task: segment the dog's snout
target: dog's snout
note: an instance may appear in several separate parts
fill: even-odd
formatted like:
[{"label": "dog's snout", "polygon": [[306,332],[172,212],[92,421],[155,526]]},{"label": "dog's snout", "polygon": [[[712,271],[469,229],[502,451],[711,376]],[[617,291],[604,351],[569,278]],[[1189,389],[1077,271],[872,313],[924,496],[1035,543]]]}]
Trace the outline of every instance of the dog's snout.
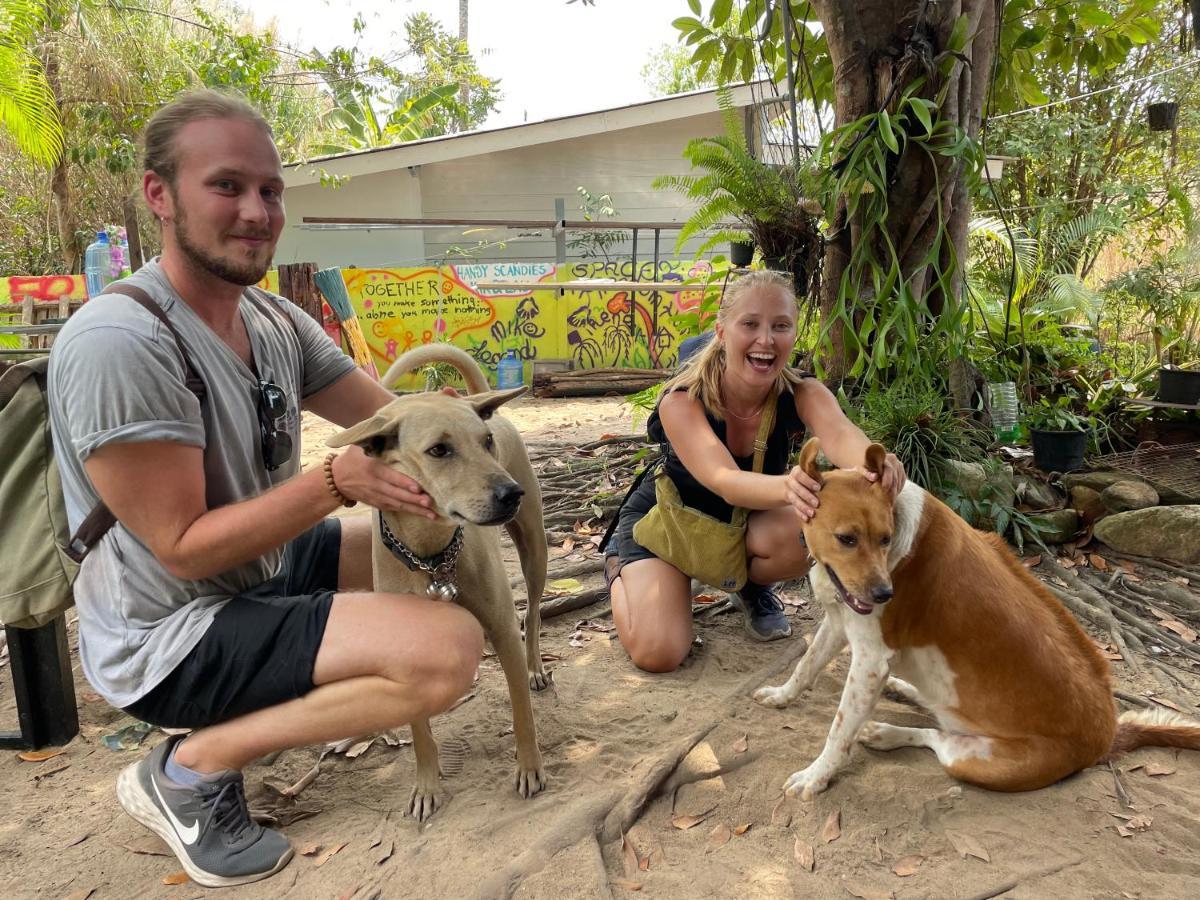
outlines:
[{"label": "dog's snout", "polygon": [[507,509],[512,509],[518,506],[525,492],[515,481],[506,481],[495,486],[493,490],[493,496],[498,504]]},{"label": "dog's snout", "polygon": [[894,592],[891,585],[879,585],[871,589],[871,596],[874,602],[879,603],[885,603],[893,597]]}]

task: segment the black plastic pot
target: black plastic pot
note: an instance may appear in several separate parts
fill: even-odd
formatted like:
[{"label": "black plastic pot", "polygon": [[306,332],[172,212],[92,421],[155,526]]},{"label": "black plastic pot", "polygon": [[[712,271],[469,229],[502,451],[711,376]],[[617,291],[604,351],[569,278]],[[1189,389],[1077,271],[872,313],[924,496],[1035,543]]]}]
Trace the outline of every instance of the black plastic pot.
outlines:
[{"label": "black plastic pot", "polygon": [[808,291],[808,276],[802,259],[797,257],[790,267],[783,257],[764,259],[766,267],[771,270],[787,273],[791,275],[794,289],[797,297],[804,297]]},{"label": "black plastic pot", "polygon": [[730,256],[731,264],[736,267],[743,268],[747,267],[752,263],[755,247],[754,242],[741,242],[733,241],[730,245]]},{"label": "black plastic pot", "polygon": [[1088,442],[1088,432],[1075,430],[1067,431],[1032,429],[1031,434],[1035,466],[1045,472],[1070,472],[1079,469],[1082,465]]},{"label": "black plastic pot", "polygon": [[1152,131],[1171,131],[1175,129],[1178,109],[1178,102],[1156,102],[1148,105],[1147,109],[1149,126]]},{"label": "black plastic pot", "polygon": [[1156,398],[1161,401],[1190,405],[1200,405],[1200,370],[1190,370],[1171,368],[1160,368],[1159,373],[1159,384]]}]

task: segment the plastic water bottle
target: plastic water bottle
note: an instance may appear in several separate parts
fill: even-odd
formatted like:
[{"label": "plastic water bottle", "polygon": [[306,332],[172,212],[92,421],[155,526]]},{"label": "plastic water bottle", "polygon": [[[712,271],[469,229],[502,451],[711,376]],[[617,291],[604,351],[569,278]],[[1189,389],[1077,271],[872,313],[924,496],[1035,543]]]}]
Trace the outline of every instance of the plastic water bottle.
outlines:
[{"label": "plastic water bottle", "polygon": [[523,361],[517,356],[516,351],[510,349],[504,357],[497,363],[497,389],[507,389],[519,387],[523,384],[524,366]]},{"label": "plastic water bottle", "polygon": [[88,297],[92,298],[100,294],[106,285],[112,281],[111,266],[111,248],[107,233],[103,231],[97,231],[96,241],[86,247],[84,272]]},{"label": "plastic water bottle", "polygon": [[1017,437],[1018,404],[1017,400],[1016,387],[1014,382],[1002,382],[988,385],[989,403],[995,437],[1000,441],[1014,441]]}]

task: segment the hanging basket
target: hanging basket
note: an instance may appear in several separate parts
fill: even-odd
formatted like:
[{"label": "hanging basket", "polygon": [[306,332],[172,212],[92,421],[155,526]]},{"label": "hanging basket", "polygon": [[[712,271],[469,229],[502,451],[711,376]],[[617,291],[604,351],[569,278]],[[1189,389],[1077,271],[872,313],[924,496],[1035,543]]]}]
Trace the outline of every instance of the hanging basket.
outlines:
[{"label": "hanging basket", "polygon": [[1149,126],[1152,131],[1171,131],[1175,130],[1178,108],[1178,103],[1171,101],[1148,104],[1147,110]]},{"label": "hanging basket", "polygon": [[732,241],[730,259],[733,266],[743,268],[750,266],[753,259],[755,244],[751,241],[746,242]]}]

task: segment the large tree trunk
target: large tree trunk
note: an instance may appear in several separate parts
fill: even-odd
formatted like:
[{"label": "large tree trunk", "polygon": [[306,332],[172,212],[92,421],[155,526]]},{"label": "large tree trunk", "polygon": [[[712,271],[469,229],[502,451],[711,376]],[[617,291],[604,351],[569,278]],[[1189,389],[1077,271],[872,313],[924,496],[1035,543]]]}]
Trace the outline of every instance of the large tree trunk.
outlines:
[{"label": "large tree trunk", "polygon": [[[935,74],[921,89],[920,95],[935,101],[941,86],[949,87],[939,114],[977,139],[995,51],[997,17],[1002,0],[956,0],[934,3],[923,0],[814,0],[825,32],[834,68],[835,123],[838,127],[895,104],[907,86],[927,72],[922,63],[944,51],[958,16],[967,15],[969,39],[963,53],[970,64],[959,61],[944,80]],[[887,232],[901,259],[901,271],[919,297],[929,291],[928,303],[933,316],[959,304],[962,287],[960,266],[965,259],[970,202],[957,159],[937,155],[936,169],[923,151],[910,147],[896,161],[889,184]],[[830,329],[831,346],[825,363],[831,379],[839,380],[850,368],[843,323],[831,317],[837,306],[841,280],[858,241],[863,239],[861,222],[845,222],[843,210],[834,237],[828,243],[823,269],[821,306],[824,322]],[[949,274],[949,292],[939,289],[927,260],[942,228],[946,228],[938,262],[943,273]],[[875,302],[869,293],[859,293],[858,304]],[[883,243],[877,234],[880,261],[886,258]]]}]

